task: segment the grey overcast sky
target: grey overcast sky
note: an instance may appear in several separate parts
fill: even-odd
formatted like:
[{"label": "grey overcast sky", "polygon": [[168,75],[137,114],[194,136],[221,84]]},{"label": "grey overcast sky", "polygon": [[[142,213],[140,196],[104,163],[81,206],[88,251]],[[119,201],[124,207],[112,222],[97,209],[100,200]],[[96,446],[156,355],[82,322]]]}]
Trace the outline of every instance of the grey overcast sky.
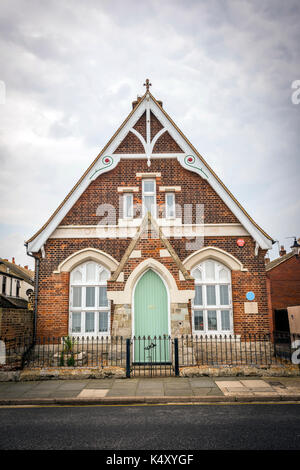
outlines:
[{"label": "grey overcast sky", "polygon": [[[0,29],[1,85],[6,87],[6,100],[0,104],[0,140],[1,196],[0,257],[8,258],[15,257],[17,263],[33,265],[25,253],[24,243],[49,217],[131,110],[131,100],[144,93],[143,84],[148,76],[153,85],[151,90],[155,97],[163,101],[165,109],[254,219],[275,239],[289,247],[292,241],[284,237],[300,236],[299,160],[300,140],[300,104],[292,103],[292,83],[300,78],[300,1],[295,0],[86,0],[0,0]],[[276,245],[271,254],[272,259],[279,254]]]}]

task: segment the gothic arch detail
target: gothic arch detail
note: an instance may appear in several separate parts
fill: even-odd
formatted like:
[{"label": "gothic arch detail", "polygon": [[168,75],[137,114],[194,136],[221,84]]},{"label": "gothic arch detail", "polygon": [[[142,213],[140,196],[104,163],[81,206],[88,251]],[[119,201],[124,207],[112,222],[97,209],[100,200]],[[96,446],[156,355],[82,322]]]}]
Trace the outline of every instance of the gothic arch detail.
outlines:
[{"label": "gothic arch detail", "polygon": [[89,261],[94,261],[102,265],[111,272],[115,271],[119,265],[118,261],[108,254],[100,250],[93,248],[86,248],[81,250],[74,253],[60,263],[57,269],[54,273],[71,272],[75,267],[84,262]]},{"label": "gothic arch detail", "polygon": [[186,269],[190,271],[196,266],[202,262],[207,259],[212,259],[218,261],[222,263],[230,269],[240,271],[248,271],[238,259],[229,253],[219,248],[213,247],[205,247],[193,253],[186,258],[183,262]]}]

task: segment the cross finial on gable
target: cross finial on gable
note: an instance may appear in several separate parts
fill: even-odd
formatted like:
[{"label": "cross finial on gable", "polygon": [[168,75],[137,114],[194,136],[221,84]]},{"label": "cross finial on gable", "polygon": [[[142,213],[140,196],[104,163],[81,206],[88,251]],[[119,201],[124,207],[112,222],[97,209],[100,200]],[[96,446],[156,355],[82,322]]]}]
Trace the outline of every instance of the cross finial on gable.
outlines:
[{"label": "cross finial on gable", "polygon": [[146,86],[146,91],[149,91],[149,87],[153,85],[150,83],[148,77],[143,85],[144,86]]}]

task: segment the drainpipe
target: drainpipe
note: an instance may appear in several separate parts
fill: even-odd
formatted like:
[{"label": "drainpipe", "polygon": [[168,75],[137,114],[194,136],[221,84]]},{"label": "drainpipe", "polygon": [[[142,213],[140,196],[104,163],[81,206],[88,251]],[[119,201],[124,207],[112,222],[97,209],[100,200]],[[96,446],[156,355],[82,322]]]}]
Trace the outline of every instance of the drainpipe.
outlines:
[{"label": "drainpipe", "polygon": [[25,243],[27,255],[35,259],[36,260],[35,267],[35,281],[34,294],[35,298],[34,307],[34,315],[33,342],[34,344],[36,339],[37,319],[37,304],[38,300],[39,272],[40,261],[39,257],[35,256],[30,252],[28,250],[28,245],[29,244]]}]

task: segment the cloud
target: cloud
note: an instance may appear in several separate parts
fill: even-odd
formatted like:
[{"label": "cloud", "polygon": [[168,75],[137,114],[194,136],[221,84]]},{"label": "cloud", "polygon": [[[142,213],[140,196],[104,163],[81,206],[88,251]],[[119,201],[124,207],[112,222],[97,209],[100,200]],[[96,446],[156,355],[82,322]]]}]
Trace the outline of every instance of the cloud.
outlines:
[{"label": "cloud", "polygon": [[[52,0],[46,4],[37,0],[13,0],[0,3],[0,57],[3,65],[1,80],[6,81],[6,105],[0,105],[1,220],[4,225],[2,247],[6,257],[14,256],[20,245],[16,238],[8,236],[13,225],[23,241],[44,223],[118,127],[130,110],[132,100],[143,91],[145,77],[151,78],[153,95],[162,100],[166,110],[234,194],[260,225],[276,239],[283,241],[285,236],[300,235],[298,195],[300,106],[291,103],[291,83],[299,78],[300,35],[299,30],[300,6],[298,1],[223,1],[173,0],[140,2],[136,0],[96,0],[60,2]],[[25,255],[21,261],[27,264]]]}]

